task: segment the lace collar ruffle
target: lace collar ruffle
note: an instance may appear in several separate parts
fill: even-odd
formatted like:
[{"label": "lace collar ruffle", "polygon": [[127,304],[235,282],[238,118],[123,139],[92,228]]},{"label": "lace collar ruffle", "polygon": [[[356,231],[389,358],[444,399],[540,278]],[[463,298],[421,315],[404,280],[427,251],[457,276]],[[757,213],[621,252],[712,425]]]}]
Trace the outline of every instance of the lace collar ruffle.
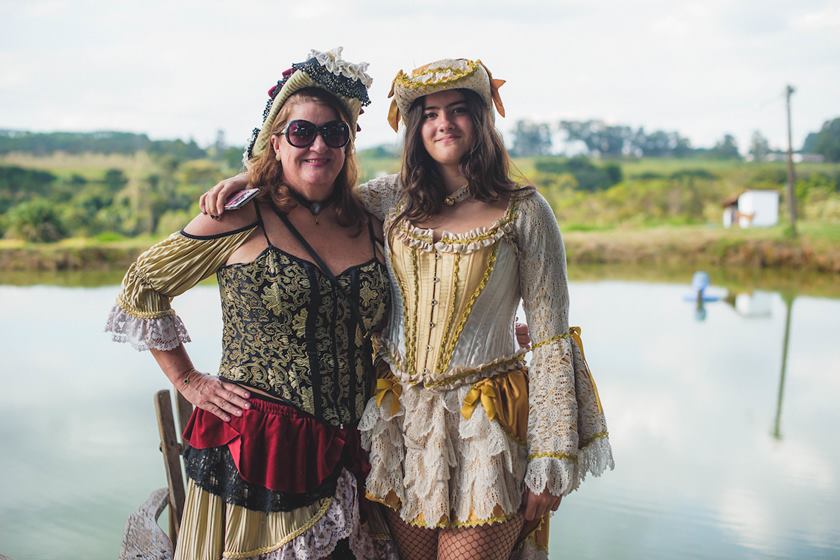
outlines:
[{"label": "lace collar ruffle", "polygon": [[402,220],[395,229],[395,236],[408,246],[428,252],[454,253],[467,254],[493,245],[513,231],[517,205],[517,200],[511,200],[505,215],[490,226],[478,228],[462,233],[443,232],[440,240],[434,241],[434,230],[421,228],[413,225],[406,220]]}]

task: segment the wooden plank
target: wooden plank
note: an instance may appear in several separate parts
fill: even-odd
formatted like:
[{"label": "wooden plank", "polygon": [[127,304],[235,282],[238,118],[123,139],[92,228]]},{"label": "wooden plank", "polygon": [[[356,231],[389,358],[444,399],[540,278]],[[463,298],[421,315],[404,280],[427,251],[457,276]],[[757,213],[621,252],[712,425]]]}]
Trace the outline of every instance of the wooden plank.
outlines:
[{"label": "wooden plank", "polygon": [[130,515],[124,530],[119,560],[135,560],[139,559],[152,560],[171,560],[175,554],[173,544],[157,523],[159,516],[168,503],[169,492],[167,488],[160,488],[152,493],[145,503],[135,512]]},{"label": "wooden plank", "polygon": [[160,448],[164,458],[164,464],[167,477],[169,500],[170,536],[172,543],[176,545],[185,499],[185,492],[181,466],[181,447],[178,441],[169,390],[161,390],[155,394],[155,408],[160,437]]}]

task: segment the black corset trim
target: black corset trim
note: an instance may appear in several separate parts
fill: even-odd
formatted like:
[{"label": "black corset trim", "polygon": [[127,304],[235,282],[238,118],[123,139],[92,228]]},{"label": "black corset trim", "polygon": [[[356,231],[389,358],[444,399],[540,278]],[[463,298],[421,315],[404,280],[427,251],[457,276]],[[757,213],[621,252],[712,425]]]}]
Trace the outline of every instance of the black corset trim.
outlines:
[{"label": "black corset trim", "polygon": [[226,503],[242,506],[253,511],[267,512],[290,511],[304,506],[308,506],[323,498],[333,496],[335,492],[337,481],[343,466],[340,462],[335,471],[318,487],[304,494],[295,494],[272,491],[259,485],[252,484],[242,479],[237,469],[227,446],[204,449],[196,449],[188,446],[184,452],[185,469],[188,476],[196,485],[210,493],[221,497]]}]

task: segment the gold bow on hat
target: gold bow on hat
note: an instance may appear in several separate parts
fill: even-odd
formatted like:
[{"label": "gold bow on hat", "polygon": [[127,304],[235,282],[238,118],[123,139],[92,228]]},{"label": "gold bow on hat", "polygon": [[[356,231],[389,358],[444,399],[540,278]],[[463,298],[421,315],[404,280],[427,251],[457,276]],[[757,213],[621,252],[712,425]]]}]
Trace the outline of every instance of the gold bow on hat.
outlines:
[{"label": "gold bow on hat", "polygon": [[507,81],[499,79],[494,79],[491,72],[484,63],[479,60],[479,64],[484,68],[487,73],[490,80],[491,95],[496,109],[500,116],[505,117],[505,109],[499,93],[499,88]]},{"label": "gold bow on hat", "polygon": [[[395,132],[398,132],[398,126],[400,118],[400,112],[397,103],[396,99],[392,99],[389,109],[388,114],[388,121],[390,125]],[[393,97],[394,90],[393,83],[391,89],[388,95],[389,98]]]}]

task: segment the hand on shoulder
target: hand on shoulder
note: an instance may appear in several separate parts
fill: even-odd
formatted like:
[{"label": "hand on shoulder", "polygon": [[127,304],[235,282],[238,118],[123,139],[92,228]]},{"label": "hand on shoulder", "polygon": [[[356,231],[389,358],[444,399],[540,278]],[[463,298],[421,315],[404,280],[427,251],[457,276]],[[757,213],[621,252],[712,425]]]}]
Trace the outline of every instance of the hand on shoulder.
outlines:
[{"label": "hand on shoulder", "polygon": [[247,172],[243,172],[231,177],[223,180],[219,182],[213,187],[202,195],[199,200],[199,205],[202,213],[217,217],[222,216],[226,212],[224,208],[225,201],[235,193],[244,189],[248,186],[248,177]]}]

